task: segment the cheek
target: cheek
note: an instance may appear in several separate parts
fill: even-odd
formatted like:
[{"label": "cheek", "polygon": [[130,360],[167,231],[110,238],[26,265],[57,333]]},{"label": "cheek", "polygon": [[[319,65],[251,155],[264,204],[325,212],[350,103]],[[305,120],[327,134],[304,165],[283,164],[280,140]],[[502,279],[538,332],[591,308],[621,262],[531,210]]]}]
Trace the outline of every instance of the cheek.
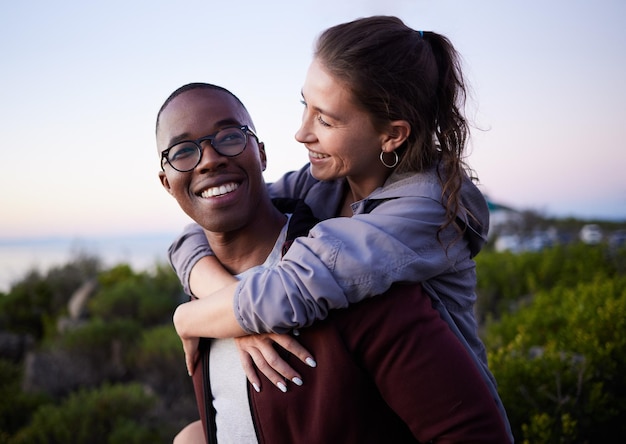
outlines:
[{"label": "cheek", "polygon": [[187,185],[188,181],[182,174],[169,174],[166,179],[167,184],[169,187],[168,192],[172,195],[178,199],[179,196],[186,194]]},{"label": "cheek", "polygon": [[338,151],[346,163],[353,165],[366,164],[378,157],[381,149],[375,136],[370,134],[364,134],[358,135],[356,134],[352,137],[344,138],[341,144],[337,144]]}]

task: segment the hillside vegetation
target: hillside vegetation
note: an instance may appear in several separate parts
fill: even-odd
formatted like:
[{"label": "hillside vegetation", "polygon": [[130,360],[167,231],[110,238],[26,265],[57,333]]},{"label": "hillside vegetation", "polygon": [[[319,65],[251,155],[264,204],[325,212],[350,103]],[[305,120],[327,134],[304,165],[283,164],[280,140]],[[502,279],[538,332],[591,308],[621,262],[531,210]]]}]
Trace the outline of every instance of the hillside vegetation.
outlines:
[{"label": "hillside vegetation", "polygon": [[477,256],[479,308],[484,322],[483,335],[488,352],[490,366],[499,384],[499,390],[508,413],[517,442],[532,443],[626,443],[626,294],[626,249],[610,249],[605,245],[574,244],[515,255],[508,253],[487,253]]},{"label": "hillside vegetation", "polygon": [[[137,272],[124,264],[103,270],[96,258],[80,257],[44,274],[32,271],[6,294],[0,294],[0,443],[14,444],[31,443],[144,443],[169,442],[182,426],[198,417],[191,384],[185,370],[181,346],[170,320],[175,306],[186,299],[175,276],[167,266],[156,266],[153,272]],[[518,443],[597,443],[626,442],[626,269],[626,250],[573,242],[536,251],[517,254],[487,250],[476,257],[479,277],[477,312],[492,367]]]},{"label": "hillside vegetation", "polygon": [[56,268],[43,275],[33,270],[7,294],[0,295],[0,433],[0,443],[16,444],[21,443],[149,443],[170,442],[177,431],[198,416],[191,382],[186,372],[181,345],[171,321],[174,308],[185,299],[177,279],[168,266],[157,266],[153,272],[135,272],[125,263],[103,271],[96,258],[80,257],[64,266]]}]

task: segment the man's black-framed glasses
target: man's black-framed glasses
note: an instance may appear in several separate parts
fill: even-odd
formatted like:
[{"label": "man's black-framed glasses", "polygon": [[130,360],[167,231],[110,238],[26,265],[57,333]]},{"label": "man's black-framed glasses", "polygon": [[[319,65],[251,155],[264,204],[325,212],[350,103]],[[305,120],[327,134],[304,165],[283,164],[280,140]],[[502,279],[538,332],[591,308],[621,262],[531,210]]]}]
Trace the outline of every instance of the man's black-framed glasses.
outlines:
[{"label": "man's black-framed glasses", "polygon": [[245,150],[248,140],[248,135],[252,135],[259,142],[257,135],[246,125],[239,127],[230,127],[224,128],[212,135],[205,136],[196,140],[187,140],[176,143],[165,150],[161,153],[161,166],[164,171],[165,161],[176,170],[180,172],[187,172],[192,170],[200,163],[203,151],[201,143],[209,141],[214,150],[222,156],[230,157],[234,157],[240,154]]}]

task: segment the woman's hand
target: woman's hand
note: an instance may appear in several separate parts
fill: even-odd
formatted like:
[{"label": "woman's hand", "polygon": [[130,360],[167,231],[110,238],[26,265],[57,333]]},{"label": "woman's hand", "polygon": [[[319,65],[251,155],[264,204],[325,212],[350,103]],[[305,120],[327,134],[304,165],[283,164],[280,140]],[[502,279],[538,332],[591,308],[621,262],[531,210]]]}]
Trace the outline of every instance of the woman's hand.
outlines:
[{"label": "woman's hand", "polygon": [[189,375],[193,375],[193,370],[199,358],[199,338],[224,338],[240,336],[247,333],[239,325],[235,317],[233,307],[233,294],[236,284],[230,287],[226,287],[221,291],[207,298],[193,300],[179,305],[174,311],[173,322],[176,331],[182,342],[185,355],[185,360]]},{"label": "woman's hand", "polygon": [[185,361],[187,369],[189,376],[192,376],[197,363],[199,358],[199,352],[198,348],[199,344],[199,338],[193,338],[181,339],[185,356]]},{"label": "woman's hand", "polygon": [[310,353],[291,336],[271,333],[239,337],[235,339],[239,352],[242,365],[248,379],[258,393],[261,389],[261,382],[256,371],[257,367],[274,385],[284,392],[288,391],[284,381],[286,379],[300,386],[303,382],[299,373],[294,370],[288,363],[283,360],[273,346],[274,342],[311,367],[315,367],[316,363]]}]

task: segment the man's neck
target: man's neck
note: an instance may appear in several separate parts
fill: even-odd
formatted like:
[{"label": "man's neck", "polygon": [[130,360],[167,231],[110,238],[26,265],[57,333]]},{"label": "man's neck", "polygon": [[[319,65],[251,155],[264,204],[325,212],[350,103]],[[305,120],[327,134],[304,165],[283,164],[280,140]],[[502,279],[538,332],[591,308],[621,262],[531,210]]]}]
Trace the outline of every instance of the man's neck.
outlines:
[{"label": "man's neck", "polygon": [[272,205],[266,212],[260,214],[244,228],[235,232],[223,233],[206,232],[207,238],[216,257],[231,274],[239,274],[253,267],[264,263],[274,246],[279,235],[287,220],[285,215]]}]

